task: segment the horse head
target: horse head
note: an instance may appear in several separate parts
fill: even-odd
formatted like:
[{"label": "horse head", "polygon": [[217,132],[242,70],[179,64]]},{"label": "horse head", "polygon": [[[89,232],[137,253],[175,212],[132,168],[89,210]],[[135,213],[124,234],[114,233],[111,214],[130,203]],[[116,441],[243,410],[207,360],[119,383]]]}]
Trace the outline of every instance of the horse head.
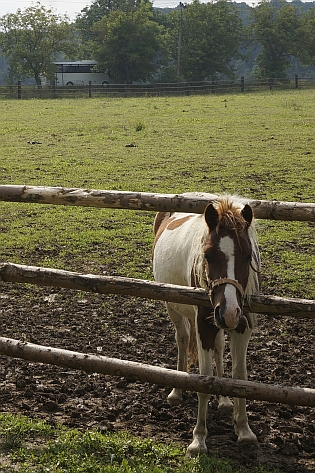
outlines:
[{"label": "horse head", "polygon": [[208,236],[205,242],[204,251],[206,262],[206,275],[209,287],[209,294],[214,310],[214,319],[217,326],[222,329],[235,330],[243,318],[243,305],[251,267],[252,253],[252,246],[250,236],[248,231],[253,219],[253,212],[250,206],[246,204],[242,209],[234,205],[226,198],[214,204],[209,204],[205,210],[204,217],[209,230]]}]

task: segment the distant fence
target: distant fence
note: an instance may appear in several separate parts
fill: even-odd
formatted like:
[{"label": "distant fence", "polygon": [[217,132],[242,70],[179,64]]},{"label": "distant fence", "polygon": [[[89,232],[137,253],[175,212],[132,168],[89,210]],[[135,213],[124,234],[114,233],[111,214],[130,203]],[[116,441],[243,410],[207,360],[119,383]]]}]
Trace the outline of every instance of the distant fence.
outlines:
[{"label": "distant fence", "polygon": [[180,96],[185,95],[241,93],[262,90],[289,89],[298,89],[315,88],[315,78],[300,78],[296,75],[293,80],[271,79],[253,81],[247,80],[243,77],[237,80],[223,80],[179,82],[169,83],[135,84],[119,84],[97,85],[90,84],[83,86],[69,86],[61,87],[54,85],[41,87],[22,85],[20,81],[17,85],[7,86],[0,86],[0,99],[20,99],[41,98],[45,99],[50,98],[70,98],[87,97],[91,98],[100,96],[113,97],[161,96]]}]

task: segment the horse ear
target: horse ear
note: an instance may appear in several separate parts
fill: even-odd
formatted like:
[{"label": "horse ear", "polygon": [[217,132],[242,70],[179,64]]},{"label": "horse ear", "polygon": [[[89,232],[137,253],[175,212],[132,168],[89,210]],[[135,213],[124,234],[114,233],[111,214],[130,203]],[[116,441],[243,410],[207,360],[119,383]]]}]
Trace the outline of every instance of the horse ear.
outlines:
[{"label": "horse ear", "polygon": [[213,230],[215,230],[218,224],[219,219],[219,215],[217,211],[214,207],[212,203],[210,203],[206,208],[204,213],[204,217],[207,224],[210,230],[210,232]]},{"label": "horse ear", "polygon": [[249,227],[253,219],[253,211],[251,207],[247,203],[242,210],[241,213],[242,216],[247,223],[247,224]]}]

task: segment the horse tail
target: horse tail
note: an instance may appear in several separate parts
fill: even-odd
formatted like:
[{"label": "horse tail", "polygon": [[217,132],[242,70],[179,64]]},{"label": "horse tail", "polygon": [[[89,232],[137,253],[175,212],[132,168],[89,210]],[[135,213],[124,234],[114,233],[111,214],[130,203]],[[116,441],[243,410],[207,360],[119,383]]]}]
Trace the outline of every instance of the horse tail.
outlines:
[{"label": "horse tail", "polygon": [[188,355],[188,367],[189,367],[193,365],[197,365],[198,359],[198,354],[196,337],[195,322],[195,321],[189,319],[190,327],[190,334]]}]

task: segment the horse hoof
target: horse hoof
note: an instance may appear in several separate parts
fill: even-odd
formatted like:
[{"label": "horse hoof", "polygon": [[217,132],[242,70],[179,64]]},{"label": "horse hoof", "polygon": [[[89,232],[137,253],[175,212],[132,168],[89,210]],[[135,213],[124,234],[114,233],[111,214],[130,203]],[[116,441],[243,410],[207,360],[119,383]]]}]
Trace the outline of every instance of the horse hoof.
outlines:
[{"label": "horse hoof", "polygon": [[231,416],[233,412],[233,403],[227,398],[223,398],[225,399],[220,400],[218,405],[218,409],[221,415],[225,416],[226,417],[231,417]]},{"label": "horse hoof", "polygon": [[179,406],[181,404],[181,400],[177,398],[168,398],[167,400],[170,406]]},{"label": "horse hoof", "polygon": [[250,433],[246,433],[246,435],[240,435],[239,433],[237,443],[240,447],[245,446],[252,446],[253,448],[258,447],[258,441],[256,436],[251,430]]},{"label": "horse hoof", "polygon": [[168,402],[171,406],[177,406],[181,404],[183,400],[182,395],[181,393],[176,392],[172,391],[168,396],[167,398]]},{"label": "horse hoof", "polygon": [[199,455],[206,454],[207,452],[207,448],[205,445],[203,446],[193,441],[188,447],[186,452],[186,456],[189,457],[195,457]]}]

